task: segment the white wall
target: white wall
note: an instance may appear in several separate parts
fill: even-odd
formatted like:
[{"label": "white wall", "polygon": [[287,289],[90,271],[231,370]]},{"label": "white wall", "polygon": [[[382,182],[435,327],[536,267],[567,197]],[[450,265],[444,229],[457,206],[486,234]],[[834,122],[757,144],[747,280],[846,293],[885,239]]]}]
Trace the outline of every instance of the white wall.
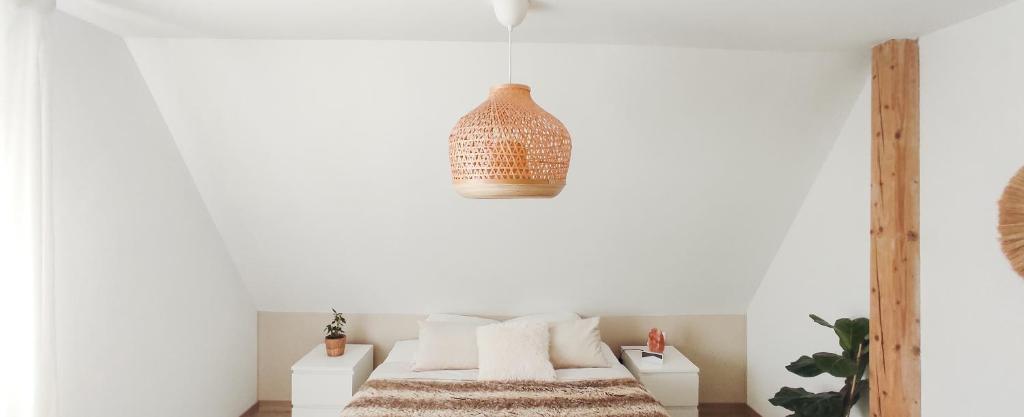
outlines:
[{"label": "white wall", "polygon": [[[930,417],[1013,415],[1019,408],[1019,384],[1014,383],[1024,368],[1024,280],[1012,271],[998,246],[997,202],[1007,182],[1024,163],[1024,30],[1024,2],[1019,2],[921,38],[921,260],[922,414]],[[786,416],[785,411],[766,403],[779,386],[798,383],[800,378],[788,374],[782,366],[802,353],[832,346],[828,335],[808,325],[801,315],[818,311],[832,315],[867,315],[868,308],[869,113],[866,90],[748,310],[748,402],[765,417]],[[811,302],[806,296],[831,287],[828,303]]]},{"label": "white wall", "polygon": [[1020,415],[1020,380],[1024,366],[1024,280],[1013,272],[998,246],[997,202],[1006,183],[1024,163],[1024,2],[1019,2],[925,37],[921,39],[922,97],[921,187],[922,367],[923,415],[934,417]]},{"label": "white wall", "polygon": [[587,314],[742,314],[804,196],[861,86],[866,56],[848,53],[785,53],[603,45],[515,44],[514,80],[532,85],[537,102],[562,120],[575,138],[567,188],[554,200],[479,201],[461,198],[452,189],[447,152],[448,134],[459,117],[483,101],[491,84],[505,81],[505,46],[496,43],[131,39],[127,41],[211,212],[261,311],[330,311],[418,314],[441,310],[502,315],[570,309]]},{"label": "white wall", "polygon": [[[866,85],[855,104],[833,148],[813,185],[747,311],[748,355],[747,402],[764,417],[782,417],[790,414],[787,410],[771,405],[768,401],[782,386],[803,387],[814,392],[842,388],[842,380],[826,375],[808,379],[791,374],[783,367],[800,356],[822,351],[839,352],[838,340],[833,332],[812,322],[807,315],[814,313],[830,321],[842,317],[867,317],[869,313],[868,283],[870,170],[870,85]],[[868,415],[864,410],[854,410],[861,415]]]},{"label": "white wall", "polygon": [[62,417],[129,416],[193,416],[236,417],[256,400],[256,312],[123,39],[58,12],[52,19],[49,70],[52,111],[59,393]]}]

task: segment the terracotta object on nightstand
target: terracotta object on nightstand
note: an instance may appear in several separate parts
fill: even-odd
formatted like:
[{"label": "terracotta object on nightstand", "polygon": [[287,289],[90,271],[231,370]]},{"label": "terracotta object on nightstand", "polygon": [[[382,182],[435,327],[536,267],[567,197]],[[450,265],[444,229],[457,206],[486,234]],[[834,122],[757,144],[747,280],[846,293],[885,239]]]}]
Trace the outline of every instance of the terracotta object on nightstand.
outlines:
[{"label": "terracotta object on nightstand", "polygon": [[649,352],[659,353],[663,353],[665,348],[665,334],[657,328],[653,328],[649,331],[648,338],[647,346]]},{"label": "terracotta object on nightstand", "polygon": [[327,355],[330,357],[335,357],[343,355],[345,350],[347,340],[347,336],[343,336],[339,338],[325,338],[325,343]]}]

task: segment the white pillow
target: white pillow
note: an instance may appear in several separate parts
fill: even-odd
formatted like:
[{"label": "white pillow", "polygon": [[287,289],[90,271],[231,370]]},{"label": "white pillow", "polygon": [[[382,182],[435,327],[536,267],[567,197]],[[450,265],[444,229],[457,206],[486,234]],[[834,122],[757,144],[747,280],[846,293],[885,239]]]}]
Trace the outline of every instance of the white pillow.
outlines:
[{"label": "white pillow", "polygon": [[556,374],[553,366],[549,359],[549,332],[547,324],[540,322],[523,322],[521,323],[504,323],[482,326],[477,329],[477,342],[479,349],[479,380],[517,381],[530,380],[555,381]]},{"label": "white pillow", "polygon": [[476,330],[479,325],[471,323],[445,322],[433,322],[419,321],[419,341],[412,369],[414,371],[474,369],[478,367],[478,356]]},{"label": "white pillow", "polygon": [[550,359],[556,369],[573,368],[604,368],[612,366],[607,361],[602,350],[602,342],[599,329],[599,316],[588,319],[565,321],[550,324]]},{"label": "white pillow", "polygon": [[564,312],[560,313],[550,313],[536,314],[518,317],[504,321],[505,323],[528,322],[539,322],[552,323],[573,320],[578,320],[581,318],[578,314],[571,312]]},{"label": "white pillow", "polygon": [[484,325],[498,323],[499,321],[497,320],[480,317],[460,315],[435,313],[428,316],[425,321],[430,322],[446,322],[469,323],[480,325]]}]

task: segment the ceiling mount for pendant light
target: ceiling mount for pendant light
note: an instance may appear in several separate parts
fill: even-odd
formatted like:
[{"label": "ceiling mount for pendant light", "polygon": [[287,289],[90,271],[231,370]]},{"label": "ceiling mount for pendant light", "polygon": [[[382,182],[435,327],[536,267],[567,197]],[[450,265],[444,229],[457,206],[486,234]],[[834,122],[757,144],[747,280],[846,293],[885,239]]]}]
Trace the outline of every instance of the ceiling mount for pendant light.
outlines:
[{"label": "ceiling mount for pendant light", "polygon": [[511,30],[524,20],[530,0],[493,0],[495,14],[500,23],[509,30],[509,83],[493,86],[486,101],[460,119],[452,130],[449,140],[449,153],[452,178],[457,193],[468,198],[550,198],[558,195],[564,186],[571,156],[571,138],[565,126],[556,118],[539,107],[531,98],[529,86],[511,83]]}]

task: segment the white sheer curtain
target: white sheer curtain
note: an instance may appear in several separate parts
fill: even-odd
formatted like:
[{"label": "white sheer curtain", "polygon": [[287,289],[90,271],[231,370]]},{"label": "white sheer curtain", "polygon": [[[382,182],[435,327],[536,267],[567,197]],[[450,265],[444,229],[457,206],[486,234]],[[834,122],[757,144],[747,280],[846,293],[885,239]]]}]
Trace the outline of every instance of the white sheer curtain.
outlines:
[{"label": "white sheer curtain", "polygon": [[54,7],[53,0],[0,0],[0,263],[0,395],[0,417],[52,417],[56,415],[52,239],[50,207],[50,152],[47,138],[46,99],[42,60],[47,19]]}]

